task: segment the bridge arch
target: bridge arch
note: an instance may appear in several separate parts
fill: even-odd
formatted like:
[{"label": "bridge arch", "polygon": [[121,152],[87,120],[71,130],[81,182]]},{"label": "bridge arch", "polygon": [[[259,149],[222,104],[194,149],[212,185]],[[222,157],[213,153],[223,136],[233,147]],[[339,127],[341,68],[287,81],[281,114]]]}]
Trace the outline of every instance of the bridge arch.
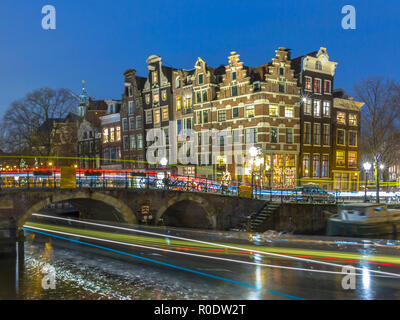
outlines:
[{"label": "bridge arch", "polygon": [[175,213],[179,215],[183,210],[186,213],[179,216],[180,219],[192,219],[192,221],[187,220],[187,222],[176,226],[185,227],[200,227],[216,229],[216,220],[214,214],[214,209],[209,202],[204,198],[196,194],[188,193],[179,193],[159,208],[155,216],[155,222],[158,222],[160,218],[163,218],[165,223],[165,218],[171,214]]},{"label": "bridge arch", "polygon": [[115,209],[126,223],[135,224],[137,223],[137,219],[131,208],[122,201],[103,192],[95,192],[83,190],[73,190],[75,191],[63,192],[57,192],[46,195],[40,200],[32,201],[33,204],[27,209],[18,221],[18,225],[21,226],[28,220],[33,213],[37,213],[41,209],[50,204],[55,203],[62,201],[86,199],[93,201],[101,202]]}]

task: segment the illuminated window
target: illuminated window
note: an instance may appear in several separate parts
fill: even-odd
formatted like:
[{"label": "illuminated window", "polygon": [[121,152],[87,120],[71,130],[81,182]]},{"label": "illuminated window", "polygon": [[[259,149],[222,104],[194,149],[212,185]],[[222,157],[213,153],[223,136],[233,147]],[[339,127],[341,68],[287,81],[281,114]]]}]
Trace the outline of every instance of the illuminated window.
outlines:
[{"label": "illuminated window", "polygon": [[314,79],[314,93],[321,93],[321,79]]},{"label": "illuminated window", "polygon": [[357,152],[351,151],[349,151],[348,154],[348,165],[349,167],[353,167],[357,166]]},{"label": "illuminated window", "polygon": [[145,98],[146,104],[149,104],[150,102],[150,94],[146,94]]},{"label": "illuminated window", "polygon": [[168,112],[168,108],[166,107],[162,109],[162,120],[168,120],[169,117]]},{"label": "illuminated window", "polygon": [[323,116],[325,117],[329,117],[330,115],[330,101],[323,101]]},{"label": "illuminated window", "polygon": [[113,126],[111,129],[110,127],[110,135],[109,140],[110,142],[114,142],[114,137],[115,139],[114,134],[115,130]]},{"label": "illuminated window", "polygon": [[337,144],[340,145],[345,145],[345,130],[341,129],[337,129]]},{"label": "illuminated window", "polygon": [[154,93],[153,96],[153,103],[159,103],[159,93]]},{"label": "illuminated window", "polygon": [[310,163],[310,156],[309,154],[305,154],[303,155],[302,168],[303,176],[308,177],[309,177]]},{"label": "illuminated window", "polygon": [[160,122],[160,109],[156,109],[155,111],[154,109],[154,124],[159,124]]},{"label": "illuminated window", "polygon": [[255,110],[254,105],[249,105],[251,106],[246,106],[246,116],[247,118],[251,118],[255,116]]},{"label": "illuminated window", "polygon": [[185,102],[185,108],[188,109],[192,107],[192,98],[190,97],[186,97]]},{"label": "illuminated window", "polygon": [[320,117],[321,115],[321,101],[319,100],[314,100],[314,116],[316,117]]},{"label": "illuminated window", "polygon": [[319,177],[320,175],[320,155],[318,154],[314,154],[313,157],[313,177]]},{"label": "illuminated window", "polygon": [[344,124],[345,126],[346,122],[346,116],[345,112],[337,112],[337,122],[340,124]]},{"label": "illuminated window", "polygon": [[103,143],[108,143],[108,130],[109,129],[105,128],[103,130]]},{"label": "illuminated window", "polygon": [[272,116],[279,116],[279,107],[277,106],[271,106],[270,104],[269,109],[269,115]]},{"label": "illuminated window", "polygon": [[305,77],[305,90],[311,91],[312,89],[312,78],[310,77]]},{"label": "illuminated window", "polygon": [[180,111],[181,109],[181,97],[179,96],[177,96],[176,101],[176,107],[177,111]]},{"label": "illuminated window", "polygon": [[349,114],[349,125],[353,126],[357,126],[357,115],[355,114]]},{"label": "illuminated window", "polygon": [[312,111],[311,99],[309,98],[305,98],[304,101],[304,114],[309,115],[311,115]]},{"label": "illuminated window", "polygon": [[153,83],[157,83],[158,82],[158,78],[157,71],[153,71],[152,74],[152,81]]},{"label": "illuminated window", "polygon": [[162,90],[162,100],[165,101],[166,101],[167,97],[167,93],[166,90]]},{"label": "illuminated window", "polygon": [[285,109],[285,117],[289,118],[293,118],[294,114],[294,108],[289,106],[286,106]]},{"label": "illuminated window", "polygon": [[336,150],[336,165],[339,166],[345,166],[345,151],[342,151],[338,150],[337,152]]},{"label": "illuminated window", "polygon": [[116,141],[120,141],[121,139],[121,128],[122,127],[118,126],[116,128]]},{"label": "illuminated window", "polygon": [[322,156],[321,171],[321,177],[328,177],[329,175],[329,155],[324,155]]}]

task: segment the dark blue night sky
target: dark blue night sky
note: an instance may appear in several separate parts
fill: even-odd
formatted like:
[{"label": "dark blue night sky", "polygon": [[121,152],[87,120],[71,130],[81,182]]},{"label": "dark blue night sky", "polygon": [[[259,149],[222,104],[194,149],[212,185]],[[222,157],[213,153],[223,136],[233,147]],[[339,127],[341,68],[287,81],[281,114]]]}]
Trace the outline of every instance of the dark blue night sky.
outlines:
[{"label": "dark blue night sky", "polygon": [[[174,67],[190,69],[200,55],[211,67],[226,63],[230,51],[237,51],[245,65],[255,66],[270,61],[280,45],[291,49],[293,57],[316,50],[321,46],[327,47],[330,58],[338,63],[335,88],[341,87],[352,93],[354,82],[370,75],[375,75],[400,79],[400,0],[375,1],[359,0],[309,0],[263,1],[225,0],[201,1],[181,0],[177,1],[161,0],[115,0],[111,1],[89,0],[0,0],[0,114],[13,100],[23,97],[28,91],[45,86],[69,88],[79,93],[82,78],[86,80],[88,93],[95,98],[120,98],[123,87],[123,72],[130,67],[136,69],[139,75],[146,75],[146,57],[152,54],[161,55],[165,63]],[[348,3],[357,9],[357,30],[344,30],[341,26],[341,8]],[[57,29],[45,31],[41,27],[42,7],[48,3],[56,7]]]}]

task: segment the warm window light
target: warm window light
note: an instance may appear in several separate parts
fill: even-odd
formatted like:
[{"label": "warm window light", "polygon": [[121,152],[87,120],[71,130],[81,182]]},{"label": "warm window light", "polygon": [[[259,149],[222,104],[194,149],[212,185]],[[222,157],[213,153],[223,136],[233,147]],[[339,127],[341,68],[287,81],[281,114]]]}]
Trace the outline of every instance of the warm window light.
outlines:
[{"label": "warm window light", "polygon": [[50,167],[51,166],[54,164],[51,162],[48,163]]},{"label": "warm window light", "polygon": [[73,166],[76,168],[79,166],[76,164]]}]

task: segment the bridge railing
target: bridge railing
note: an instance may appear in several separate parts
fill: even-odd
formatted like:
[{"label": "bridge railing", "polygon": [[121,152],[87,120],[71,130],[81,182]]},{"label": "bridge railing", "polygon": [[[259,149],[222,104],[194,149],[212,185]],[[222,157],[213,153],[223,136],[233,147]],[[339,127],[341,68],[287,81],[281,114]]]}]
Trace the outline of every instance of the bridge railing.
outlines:
[{"label": "bridge railing", "polygon": [[[243,183],[235,181],[224,182],[214,181],[203,176],[186,176],[175,174],[166,174],[163,172],[155,172],[149,171],[143,172],[139,172],[131,170],[87,170],[83,169],[77,171],[76,178],[76,188],[87,188],[106,189],[110,188],[175,190],[189,192],[197,192],[214,193],[232,196],[239,196],[238,189]],[[301,194],[295,189],[265,189],[255,186],[253,192],[253,198],[284,203],[303,203],[328,202],[332,203],[355,202],[362,202],[366,200],[369,202],[376,202],[375,192],[368,192],[366,198],[364,192],[329,192],[325,194]],[[29,170],[14,172],[0,172],[0,190],[9,189],[53,189],[60,188],[60,170],[57,169],[32,172],[34,171]],[[389,193],[382,193],[380,197],[381,202],[386,203],[400,203],[400,196]]]}]

